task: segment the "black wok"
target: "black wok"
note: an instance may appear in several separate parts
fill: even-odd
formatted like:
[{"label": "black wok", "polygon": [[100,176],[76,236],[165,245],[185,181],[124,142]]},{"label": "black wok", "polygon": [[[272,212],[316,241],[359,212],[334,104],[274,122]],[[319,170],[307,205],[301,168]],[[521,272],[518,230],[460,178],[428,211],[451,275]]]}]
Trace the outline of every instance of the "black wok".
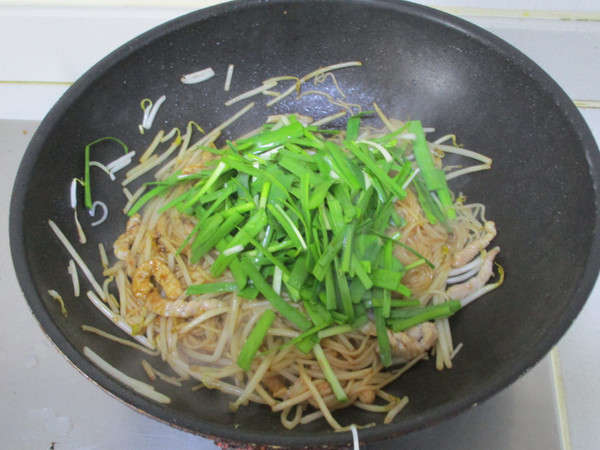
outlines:
[{"label": "black wok", "polygon": [[[72,178],[82,176],[85,145],[102,136],[115,136],[138,150],[145,148],[155,133],[139,134],[140,100],[167,95],[152,129],[182,127],[192,119],[210,131],[242,106],[225,107],[223,102],[275,75],[302,75],[319,66],[351,60],[361,60],[364,67],[344,69],[337,78],[349,101],[369,107],[373,100],[392,117],[417,118],[437,130],[434,136],[456,132],[460,143],[494,158],[493,170],[457,181],[451,187],[487,205],[487,216],[499,225],[500,262],[508,274],[503,286],[459,313],[451,322],[455,341],[465,344],[452,369],[437,373],[431,361],[421,363],[389,388],[393,394],[410,396],[410,404],[392,424],[360,430],[361,441],[370,442],[415,431],[450,417],[496,394],[536,364],[562,336],[586,301],[599,271],[598,149],[580,113],[556,83],[524,55],[496,37],[464,21],[432,9],[398,1],[293,1],[229,3],[187,15],[154,29],[124,45],[92,68],[67,91],[41,124],[25,154],[16,179],[10,213],[11,249],[19,281],[35,317],[59,350],[89,378],[116,397],[144,413],[187,431],[240,443],[300,447],[348,445],[348,433],[333,433],[324,420],[286,432],[276,416],[261,406],[248,406],[233,414],[228,411],[229,397],[206,389],[193,393],[164,385],[159,388],[173,400],[165,407],[138,395],[94,366],[81,352],[86,344],[115,366],[136,378],[144,379],[138,353],[81,330],[82,323],[120,333],[83,298],[66,298],[67,319],[46,290],[73,291],[66,270],[68,255],[46,223],[51,218],[76,242],[68,189]],[[124,204],[121,187],[97,173],[92,183],[105,199],[116,199],[109,222],[90,228],[93,218],[79,215],[91,243],[76,246],[96,274],[101,273],[96,242],[108,247],[124,226],[126,218],[116,213]],[[271,109],[272,113],[299,112],[320,117],[330,111],[326,102],[317,98],[298,104],[291,97]],[[257,108],[225,131],[224,138],[236,136],[261,124],[267,118],[264,108]],[[335,414],[341,424],[381,422],[381,416],[349,408]],[[191,86],[181,84],[181,75],[211,66],[218,75],[205,83]],[[231,93],[222,90],[227,64],[236,64]],[[119,153],[109,145],[95,151],[114,159]]]}]

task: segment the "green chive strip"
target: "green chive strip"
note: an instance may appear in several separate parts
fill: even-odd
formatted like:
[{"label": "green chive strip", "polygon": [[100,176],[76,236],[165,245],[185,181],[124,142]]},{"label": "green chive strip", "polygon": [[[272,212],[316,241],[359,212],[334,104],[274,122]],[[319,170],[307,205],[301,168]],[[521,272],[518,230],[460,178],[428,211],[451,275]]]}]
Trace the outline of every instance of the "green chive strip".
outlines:
[{"label": "green chive strip", "polygon": [[301,312],[293,307],[274,291],[271,286],[255,266],[248,259],[244,258],[241,261],[242,265],[248,276],[252,281],[254,285],[272,305],[276,309],[287,319],[299,328],[300,330],[305,331],[311,328],[312,324]]},{"label": "green chive strip", "polygon": [[418,165],[421,170],[420,174],[424,180],[429,190],[436,192],[441,203],[444,208],[443,214],[452,219],[456,217],[456,213],[453,208],[452,197],[447,185],[446,179],[443,170],[435,167],[423,130],[422,126],[420,121],[412,121],[407,124],[407,131],[414,134],[417,137],[413,143],[413,152]]},{"label": "green chive strip", "polygon": [[341,402],[347,402],[348,398],[344,390],[336,376],[328,361],[326,356],[321,346],[318,343],[313,346],[313,351],[318,362],[324,374],[327,381],[328,381],[337,400]]},{"label": "green chive strip", "polygon": [[238,356],[237,363],[239,367],[245,371],[251,370],[250,369],[254,358],[265,338],[271,325],[275,318],[275,314],[272,310],[268,309],[263,312],[263,313],[254,326],[242,348]]},{"label": "green chive strip", "polygon": [[228,242],[226,243],[221,239],[220,244],[214,245],[222,252],[216,259],[211,267],[211,274],[216,277],[220,276],[230,263],[236,256],[235,254],[230,255],[222,253],[225,249],[240,246],[245,246],[248,242],[246,236],[255,237],[266,226],[267,222],[265,210],[259,209],[242,227],[238,233]]},{"label": "green chive strip", "polygon": [[375,307],[373,310],[375,318],[375,324],[380,355],[384,367],[389,367],[392,363],[391,352],[391,348],[387,331],[387,327],[382,313],[382,309],[379,307]]},{"label": "green chive strip", "polygon": [[186,295],[199,295],[209,293],[236,292],[238,291],[238,285],[234,282],[217,282],[215,283],[210,283],[190,285],[186,290]]},{"label": "green chive strip", "polygon": [[403,331],[407,329],[420,324],[424,322],[440,318],[448,317],[452,315],[461,308],[460,301],[453,300],[443,303],[422,308],[420,312],[410,317],[397,319],[393,319],[394,311],[392,311],[392,319],[388,320],[388,324],[393,331],[396,332]]}]

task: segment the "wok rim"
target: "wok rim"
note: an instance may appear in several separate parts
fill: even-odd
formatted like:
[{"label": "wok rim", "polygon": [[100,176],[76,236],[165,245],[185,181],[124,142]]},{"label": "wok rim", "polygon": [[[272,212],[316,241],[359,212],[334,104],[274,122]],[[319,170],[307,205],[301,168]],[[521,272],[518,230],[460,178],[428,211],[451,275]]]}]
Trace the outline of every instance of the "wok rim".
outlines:
[{"label": "wok rim", "polygon": [[[135,410],[176,428],[209,438],[229,442],[269,446],[306,447],[341,446],[351,441],[348,434],[327,432],[307,434],[298,429],[286,435],[275,433],[271,435],[214,423],[183,421],[175,423],[169,413],[154,403],[133,393],[93,364],[67,340],[44,308],[27,263],[23,232],[23,205],[26,189],[26,183],[47,138],[53,131],[63,115],[88,87],[114,65],[157,38],[199,21],[208,20],[213,16],[268,4],[294,4],[297,0],[247,0],[239,2],[229,2],[188,13],[149,30],[126,43],[103,58],[82,75],[59,99],[40,124],[25,152],[14,183],[9,214],[9,228],[11,253],[17,278],[30,309],[39,325],[59,352],[79,371],[103,390]],[[463,33],[511,61],[540,86],[548,97],[559,103],[561,112],[577,133],[586,157],[594,191],[595,219],[593,238],[575,294],[565,308],[559,321],[544,333],[537,346],[501,376],[478,386],[473,395],[432,408],[411,420],[363,429],[360,433],[360,442],[372,442],[418,431],[455,416],[469,408],[485,401],[510,385],[536,365],[562,337],[582,309],[590,294],[597,279],[600,268],[600,188],[600,154],[593,136],[582,115],[561,87],[544,71],[526,55],[495,35],[465,20],[436,9],[413,3],[391,0],[351,0],[356,4],[366,4],[429,20]],[[313,3],[343,2],[348,0],[309,0]]]}]

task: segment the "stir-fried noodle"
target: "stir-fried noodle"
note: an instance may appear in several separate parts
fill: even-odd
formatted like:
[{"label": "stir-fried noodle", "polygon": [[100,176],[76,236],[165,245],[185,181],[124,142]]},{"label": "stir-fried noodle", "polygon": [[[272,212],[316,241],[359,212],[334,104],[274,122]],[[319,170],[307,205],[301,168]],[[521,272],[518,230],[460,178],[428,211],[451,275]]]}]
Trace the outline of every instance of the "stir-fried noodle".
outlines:
[{"label": "stir-fried noodle", "polygon": [[[239,354],[254,326],[267,309],[276,310],[265,298],[246,299],[233,292],[186,295],[187,286],[211,283],[231,283],[235,281],[229,270],[217,278],[211,276],[211,267],[219,253],[214,248],[196,263],[192,263],[191,245],[185,244],[198,221],[174,208],[163,208],[189,187],[184,185],[163,197],[156,197],[147,204],[142,214],[132,215],[124,233],[115,244],[115,253],[120,259],[104,273],[116,280],[119,292],[119,312],[134,329],[155,344],[161,356],[182,379],[193,378],[205,386],[218,389],[235,397],[230,406],[233,410],[250,402],[262,403],[281,414],[281,423],[288,428],[324,417],[334,429],[343,429],[331,412],[349,405],[386,414],[384,422],[390,422],[408,401],[385,393],[384,388],[434,348],[439,368],[452,366],[451,357],[454,347],[446,318],[427,321],[400,332],[388,331],[392,355],[398,368],[386,369],[380,357],[376,330],[372,320],[357,329],[321,339],[319,345],[348,398],[341,403],[336,397],[313,351],[305,353],[293,345],[283,346],[286,342],[298,336],[301,332],[281,315],[276,314],[259,353],[254,359],[250,370],[245,371],[236,364]],[[455,261],[465,249],[473,248],[475,259],[486,248],[489,241],[482,244],[493,224],[485,220],[483,206],[455,204],[456,218],[445,223],[432,224],[426,217],[414,189],[408,186],[406,198],[397,201],[395,207],[405,221],[401,228],[390,227],[388,233],[411,249],[396,245],[393,254],[408,270],[402,280],[421,305],[442,303],[449,299],[446,290],[446,282],[456,265]],[[214,164],[215,154],[191,149],[184,153],[171,171],[192,174]],[[472,278],[480,272],[477,266]]]},{"label": "stir-fried noodle", "polygon": [[[185,388],[184,380],[196,380],[194,389],[213,388],[231,396],[232,412],[250,403],[261,403],[280,415],[283,426],[290,428],[324,418],[335,430],[352,430],[356,442],[356,424],[341,425],[335,418],[335,410],[351,406],[382,414],[384,424],[392,421],[410,399],[385,392],[387,386],[420,361],[434,355],[437,369],[449,368],[461,345],[453,343],[448,319],[457,310],[503,283],[502,267],[498,266],[498,280],[491,283],[498,247],[490,248],[497,231],[481,204],[465,204],[465,198],[448,191],[446,180],[492,167],[489,157],[458,147],[452,134],[427,144],[420,122],[404,124],[387,118],[376,105],[372,105],[384,129],[358,126],[363,116],[359,106],[345,103],[345,97],[331,72],[322,68],[301,78],[282,77],[266,80],[263,85],[231,99],[229,105],[261,93],[275,97],[267,105],[278,103],[313,78],[316,84],[331,78],[341,98],[326,97],[344,110],[316,121],[303,116],[274,116],[270,124],[218,149],[213,144],[224,129],[255,106],[251,102],[218,127],[194,143],[191,136],[203,130],[191,121],[182,135],[176,128],[170,134],[160,131],[121,184],[128,185],[156,168],[154,190],[142,186],[132,194],[125,186],[127,227],[114,243],[116,262],[110,263],[101,245],[105,281],[98,282],[54,221],[49,224],[72,256],[70,274],[76,263],[95,289],[86,295],[112,321],[139,342],[131,344],[93,327],[84,329],[159,357],[171,367],[173,374],[162,373],[146,358],[141,365],[149,378]],[[161,403],[170,399],[113,368],[88,348],[87,354],[128,385]],[[478,163],[456,168],[442,166],[443,157],[451,153]],[[72,182],[72,205],[82,245],[86,240],[73,199],[78,183],[89,186],[88,178]],[[339,132],[318,128],[349,113],[347,130]],[[282,93],[270,92],[280,81],[292,79],[296,84]],[[283,142],[266,141],[289,129],[298,134],[292,139],[284,133]],[[117,166],[107,166],[110,175],[132,159],[129,155]],[[330,70],[360,65],[352,62],[331,66]],[[297,96],[326,95],[319,91],[307,90]],[[272,239],[275,228],[283,236],[280,241]],[[270,172],[264,168],[273,163],[282,166]],[[162,144],[169,147],[157,156]],[[80,290],[74,273],[74,288]],[[93,204],[86,194],[87,207]]]}]

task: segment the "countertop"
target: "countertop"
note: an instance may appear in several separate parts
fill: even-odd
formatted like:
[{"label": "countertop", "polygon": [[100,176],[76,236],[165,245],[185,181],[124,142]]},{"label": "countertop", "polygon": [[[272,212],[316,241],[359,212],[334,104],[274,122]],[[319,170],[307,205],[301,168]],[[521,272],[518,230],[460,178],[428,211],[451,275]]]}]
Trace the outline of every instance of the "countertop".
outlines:
[{"label": "countertop", "polygon": [[[129,408],[100,389],[84,377],[59,354],[45,336],[29,310],[16,280],[9,250],[8,213],[11,191],[20,159],[38,123],[69,85],[98,60],[128,40],[160,23],[216,1],[177,1],[165,7],[151,1],[29,1],[14,3],[0,0],[0,148],[1,185],[0,202],[0,281],[3,285],[0,348],[0,407],[2,447],[14,449],[97,449],[130,448],[139,449],[177,448],[216,449],[211,441],[170,427]],[[383,443],[369,448],[512,449],[595,449],[599,440],[600,361],[598,357],[600,306],[600,287],[597,283],[584,309],[552,352],[530,372],[495,397],[449,421],[400,441]],[[444,0],[433,5],[464,18],[496,34],[528,55],[557,81],[578,106],[596,138],[600,142],[600,7],[596,1],[493,1]]]}]

